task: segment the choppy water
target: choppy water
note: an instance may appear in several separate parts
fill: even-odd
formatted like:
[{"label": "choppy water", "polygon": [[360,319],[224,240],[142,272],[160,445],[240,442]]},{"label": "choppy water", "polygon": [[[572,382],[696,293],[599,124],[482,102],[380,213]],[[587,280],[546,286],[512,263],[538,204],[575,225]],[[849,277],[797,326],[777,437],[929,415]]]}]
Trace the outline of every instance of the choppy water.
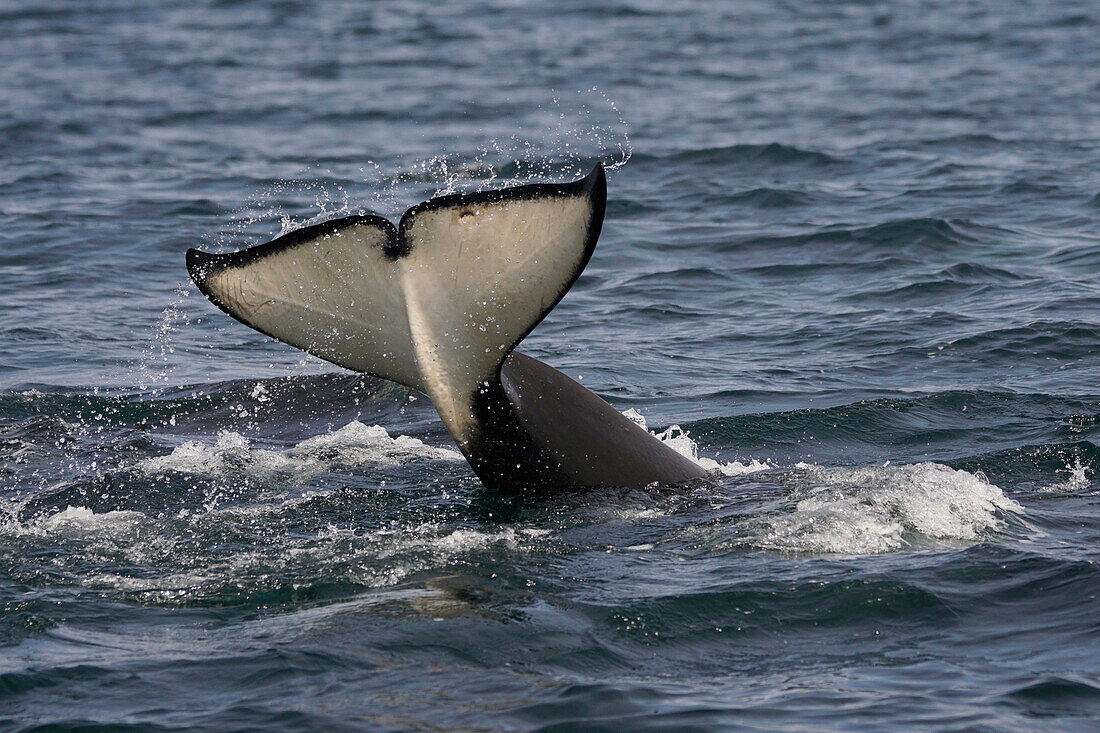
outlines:
[{"label": "choppy water", "polygon": [[[510,3],[116,2],[0,2],[0,700],[4,728],[112,724],[155,730],[516,729],[1092,729],[1100,718],[1100,233],[1100,15],[1090,3],[565,2],[538,7]],[[217,313],[185,280],[186,247],[238,249],[309,221],[367,208],[391,216],[436,193],[576,176],[600,157],[611,165],[608,218],[594,258],[575,289],[523,345],[718,469],[713,485],[692,491],[588,492],[524,505],[481,489],[424,397],[302,357]]]}]

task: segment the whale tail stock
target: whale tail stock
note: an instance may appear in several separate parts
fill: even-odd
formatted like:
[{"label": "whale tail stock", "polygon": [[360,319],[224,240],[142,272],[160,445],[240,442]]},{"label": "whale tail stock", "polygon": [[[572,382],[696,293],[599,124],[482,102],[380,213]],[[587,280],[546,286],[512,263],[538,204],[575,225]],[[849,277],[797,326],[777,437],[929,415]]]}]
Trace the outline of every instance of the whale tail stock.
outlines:
[{"label": "whale tail stock", "polygon": [[248,326],[340,366],[395,381],[426,393],[467,457],[477,432],[475,401],[486,385],[498,385],[503,360],[564,296],[589,261],[602,225],[606,199],[606,177],[599,163],[586,178],[563,184],[534,184],[493,191],[439,197],[412,207],[396,226],[378,215],[350,216],[299,229],[274,240],[235,253],[217,254],[188,250],[187,269],[200,290],[223,311]]}]

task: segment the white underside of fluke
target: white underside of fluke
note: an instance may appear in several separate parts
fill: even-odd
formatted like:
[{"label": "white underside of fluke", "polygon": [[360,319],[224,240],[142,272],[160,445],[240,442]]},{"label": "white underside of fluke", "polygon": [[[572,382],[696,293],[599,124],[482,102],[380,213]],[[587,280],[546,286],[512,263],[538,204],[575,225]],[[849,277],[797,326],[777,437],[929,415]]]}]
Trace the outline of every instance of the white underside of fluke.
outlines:
[{"label": "white underside of fluke", "polygon": [[467,441],[472,395],[480,384],[495,377],[505,356],[558,301],[582,270],[594,244],[589,232],[602,214],[603,198],[594,198],[590,179],[602,183],[602,169],[582,181],[562,187],[525,187],[488,196],[478,194],[437,199],[409,209],[397,230],[383,219],[362,218],[313,238],[280,246],[261,245],[253,255],[213,262],[195,281],[218,305],[245,324],[339,365],[402,383],[427,393],[460,446]]}]

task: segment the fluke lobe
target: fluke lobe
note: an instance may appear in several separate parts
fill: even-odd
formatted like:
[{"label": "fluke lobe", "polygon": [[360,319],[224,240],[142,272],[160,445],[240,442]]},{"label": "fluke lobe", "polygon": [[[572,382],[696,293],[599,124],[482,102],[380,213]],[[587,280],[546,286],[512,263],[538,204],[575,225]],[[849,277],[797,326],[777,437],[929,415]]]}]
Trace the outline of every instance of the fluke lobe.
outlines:
[{"label": "fluke lobe", "polygon": [[570,289],[591,257],[602,226],[606,200],[606,176],[599,163],[588,176],[570,183],[525,185],[499,190],[437,197],[406,210],[397,226],[375,215],[350,216],[299,229],[266,243],[226,255],[187,250],[187,269],[197,286],[219,309],[252,328],[343,367],[397,382],[426,393],[482,483],[503,493],[522,494],[570,487],[639,487],[653,483],[674,484],[705,476],[704,470],[633,423],[600,398],[554,368],[513,350]]}]

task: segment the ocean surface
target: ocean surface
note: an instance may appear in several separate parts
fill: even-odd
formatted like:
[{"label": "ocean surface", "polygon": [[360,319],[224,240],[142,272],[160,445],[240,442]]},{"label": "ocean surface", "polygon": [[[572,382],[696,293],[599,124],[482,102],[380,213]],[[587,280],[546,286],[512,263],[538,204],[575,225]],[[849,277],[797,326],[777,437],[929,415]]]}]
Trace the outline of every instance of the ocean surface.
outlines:
[{"label": "ocean surface", "polygon": [[[716,730],[1094,730],[1100,727],[1100,78],[1100,10],[1091,2],[681,2],[279,2],[0,1],[0,730]],[[524,502],[482,489],[423,394],[311,359],[220,314],[186,279],[185,249],[236,250],[327,218],[370,210],[391,217],[435,194],[579,177],[600,159],[609,167],[609,207],[598,249],[578,284],[520,348],[574,377],[715,472],[696,489],[600,490]]]}]

